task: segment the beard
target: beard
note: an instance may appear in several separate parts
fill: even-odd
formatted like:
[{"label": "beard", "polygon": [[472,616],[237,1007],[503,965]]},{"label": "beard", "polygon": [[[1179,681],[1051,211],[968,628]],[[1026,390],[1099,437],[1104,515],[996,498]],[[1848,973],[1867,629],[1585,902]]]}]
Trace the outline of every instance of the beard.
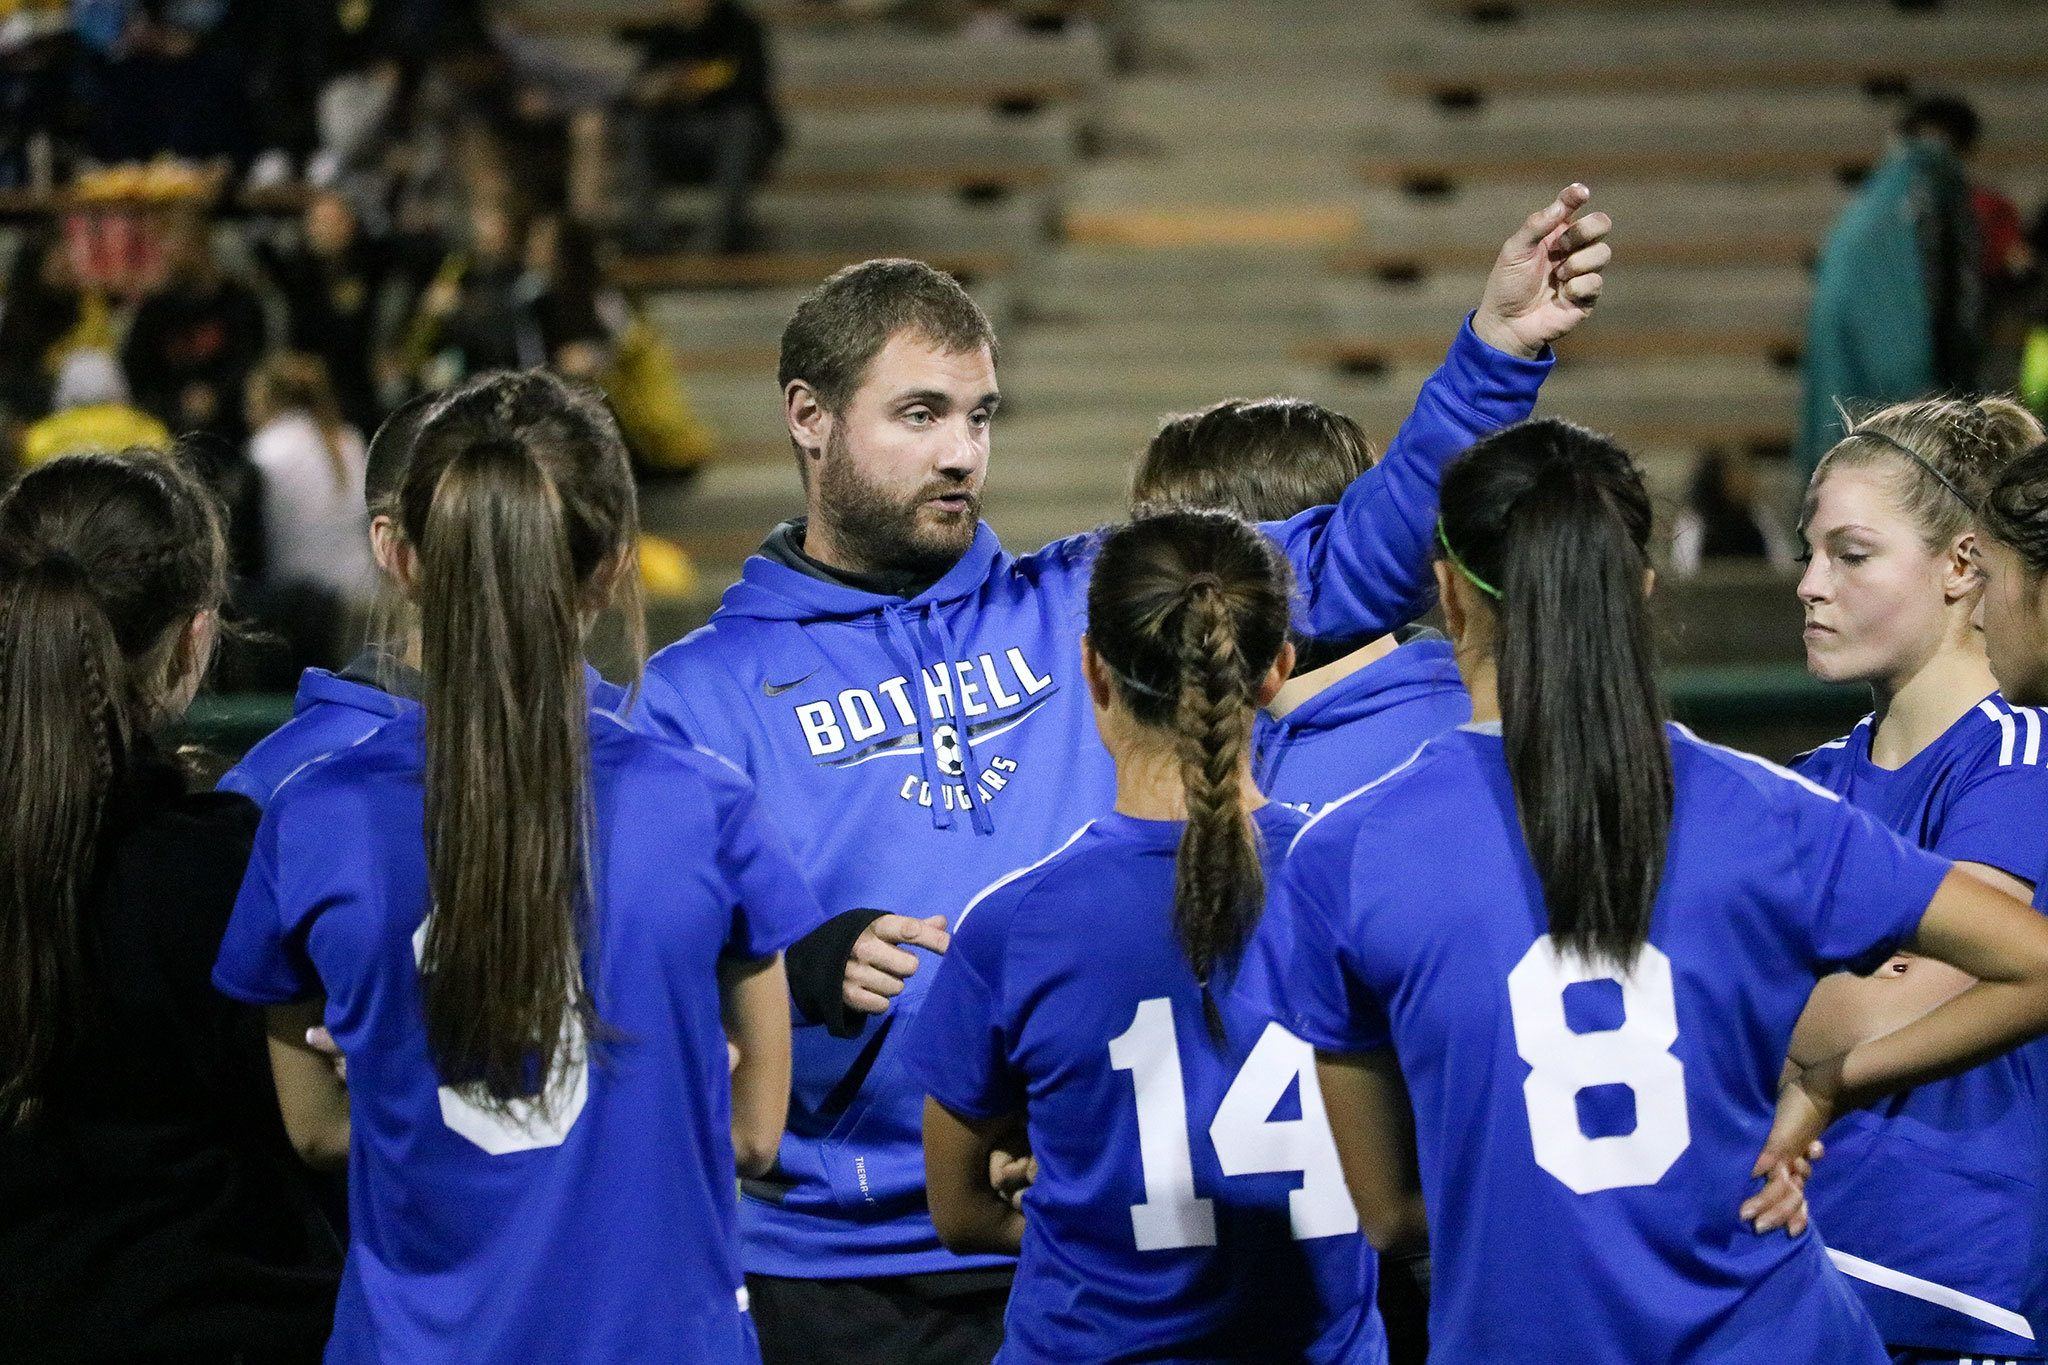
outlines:
[{"label": "beard", "polygon": [[[838,431],[832,432],[818,471],[820,516],[828,522],[836,542],[869,571],[899,572],[935,579],[950,569],[973,543],[979,521],[980,498],[965,478],[937,478],[908,496],[895,494],[864,477],[852,460]],[[928,500],[948,493],[965,497],[967,506],[956,512],[931,507]]]}]

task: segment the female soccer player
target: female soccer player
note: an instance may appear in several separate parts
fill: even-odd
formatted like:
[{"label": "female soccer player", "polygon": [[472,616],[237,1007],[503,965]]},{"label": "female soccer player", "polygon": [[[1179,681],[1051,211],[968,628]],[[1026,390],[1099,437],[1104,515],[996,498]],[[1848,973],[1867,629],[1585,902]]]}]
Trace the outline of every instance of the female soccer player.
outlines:
[{"label": "female soccer player", "polygon": [[[1110,1359],[1384,1361],[1385,1337],[1373,1303],[1374,1262],[1345,1193],[1306,1045],[1226,999],[1216,983],[1233,965],[1264,904],[1264,857],[1286,847],[1306,817],[1264,799],[1251,782],[1251,725],[1292,669],[1286,626],[1291,576],[1268,541],[1228,514],[1178,512],[1138,521],[1108,537],[1090,582],[1084,664],[1099,731],[1116,764],[1117,802],[1052,856],[997,883],[969,906],[915,1023],[907,1054],[928,1091],[925,1139],[931,1210],[942,1239],[956,1251],[1021,1254],[1000,1361],[1056,1362]],[[1038,1166],[1020,1213],[991,1189],[991,1159],[1021,1123]]]},{"label": "female soccer player", "polygon": [[[580,650],[586,625],[616,598],[637,626],[632,554],[636,502],[624,447],[591,400],[564,401],[562,386],[542,375],[497,375],[453,395],[423,428],[399,497],[400,573],[420,615],[423,705],[286,782],[270,804],[214,979],[229,995],[272,1005],[273,1062],[287,1128],[310,1159],[348,1158],[352,1240],[328,1360],[610,1361],[632,1356],[724,1362],[757,1360],[735,1248],[735,1167],[758,1172],[771,1162],[787,1105],[789,1019],[778,951],[820,919],[787,852],[756,815],[751,785],[716,757],[639,737],[592,703]],[[303,1034],[322,1019],[348,1060],[345,1092]],[[727,1032],[739,1051],[728,1089]]]},{"label": "female soccer player", "polygon": [[[1803,775],[1870,812],[1888,827],[2019,897],[2029,897],[2048,857],[2048,770],[2039,715],[2000,696],[1975,621],[1982,581],[1972,554],[1973,516],[2000,466],[2043,436],[2039,424],[2011,399],[1929,401],[1890,407],[1857,422],[1815,470],[1801,522],[1811,558],[1800,584],[1809,668],[1818,678],[1868,683],[1877,709],[1846,737],[1813,751],[1795,764]],[[2013,1251],[2027,1236],[2040,1144],[2037,1115],[2048,1091],[2040,1050],[2023,1050],[1845,1118],[1810,1189],[1813,1213],[1839,1265],[1854,1278],[1885,1340],[1907,1361],[2042,1357],[2018,1311],[2028,1263]],[[1793,1043],[1800,1062],[1890,1030],[1968,985],[1939,964],[1901,959],[1865,982],[1841,977],[1823,987]]]},{"label": "female soccer player", "polygon": [[[2048,927],[2018,902],[1893,835],[1870,816],[1794,775],[1666,726],[1653,675],[1648,614],[1650,505],[1635,466],[1610,441],[1561,422],[1539,420],[1485,439],[1448,471],[1443,490],[1439,589],[1475,718],[1310,824],[1283,864],[1279,900],[1248,957],[1243,988],[1315,1048],[1329,1117],[1368,1236],[1382,1249],[1429,1239],[1434,1266],[1430,1330],[1433,1360],[1879,1364],[1887,1358],[1866,1314],[1813,1235],[1757,1235],[1797,1216],[1780,1152],[1803,1150],[1803,1130],[1765,1147],[1785,1045],[1817,978],[1845,967],[1870,969],[1904,943],[1958,964],[1986,983],[1867,1054],[1819,1067],[1798,1097],[1806,1120],[1851,1095],[1975,1059],[2048,1028]],[[1744,1205],[1751,1174],[1774,1177]]]},{"label": "female soccer player", "polygon": [[31,470],[0,502],[0,972],[0,1355],[32,1360],[316,1359],[332,1313],[341,1250],[277,1125],[258,1015],[217,995],[207,980],[256,831],[257,811],[240,797],[197,792],[154,737],[190,703],[210,660],[227,569],[220,519],[210,494],[171,457],[143,452],[65,457]]},{"label": "female soccer player", "polygon": [[[1985,577],[1983,619],[1988,659],[2005,698],[2016,707],[2048,706],[2048,444],[2036,446],[2004,467],[1979,509],[1976,560]],[[2037,1343],[2048,1339],[2048,1131],[2037,1138],[2034,1186],[2036,1222],[2031,1252],[2024,1257],[2028,1272],[2025,1311]],[[2048,911],[2048,875],[2036,875],[2034,905]],[[2048,1107],[2036,1112],[2048,1128]]]}]

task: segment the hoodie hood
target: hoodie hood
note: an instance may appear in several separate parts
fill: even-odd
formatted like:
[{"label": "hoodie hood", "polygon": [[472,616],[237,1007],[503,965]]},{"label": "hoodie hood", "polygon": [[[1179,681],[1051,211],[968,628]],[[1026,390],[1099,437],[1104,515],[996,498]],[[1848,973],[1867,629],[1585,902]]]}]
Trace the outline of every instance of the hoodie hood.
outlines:
[{"label": "hoodie hood", "polygon": [[749,557],[743,567],[741,580],[724,594],[719,609],[722,614],[756,619],[788,621],[845,620],[873,614],[888,608],[921,608],[966,597],[981,589],[1007,558],[993,530],[984,522],[978,524],[973,542],[954,565],[934,583],[909,597],[871,591],[816,576],[764,553]]},{"label": "hoodie hood", "polygon": [[1422,743],[1469,719],[1470,703],[1457,671],[1449,642],[1431,632],[1400,645],[1384,657],[1327,687],[1282,717],[1260,714],[1255,732],[1255,778],[1261,790],[1272,799],[1311,813],[1407,760]]},{"label": "hoodie hood", "polygon": [[354,663],[339,673],[310,667],[302,673],[293,708],[295,717],[321,705],[341,706],[383,719],[394,718],[413,703],[409,698],[394,694],[360,678]]}]

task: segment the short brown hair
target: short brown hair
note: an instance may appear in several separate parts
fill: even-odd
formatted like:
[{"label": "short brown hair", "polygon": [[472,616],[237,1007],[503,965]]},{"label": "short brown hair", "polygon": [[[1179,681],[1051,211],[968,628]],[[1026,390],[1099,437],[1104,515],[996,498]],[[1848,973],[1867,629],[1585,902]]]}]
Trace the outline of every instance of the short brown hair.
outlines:
[{"label": "short brown hair", "polygon": [[1177,507],[1226,510],[1253,522],[1284,520],[1306,509],[1335,502],[1350,483],[1377,460],[1363,432],[1351,418],[1302,398],[1274,397],[1257,400],[1231,399],[1168,419],[1153,438],[1133,474],[1129,500],[1137,514]]},{"label": "short brown hair", "polygon": [[983,312],[954,277],[915,259],[874,259],[838,270],[802,298],[782,334],[777,382],[784,390],[793,379],[807,383],[826,412],[840,413],[858,388],[868,366],[892,336],[908,329],[951,351],[968,352],[987,346],[993,358],[998,348],[993,328]]}]

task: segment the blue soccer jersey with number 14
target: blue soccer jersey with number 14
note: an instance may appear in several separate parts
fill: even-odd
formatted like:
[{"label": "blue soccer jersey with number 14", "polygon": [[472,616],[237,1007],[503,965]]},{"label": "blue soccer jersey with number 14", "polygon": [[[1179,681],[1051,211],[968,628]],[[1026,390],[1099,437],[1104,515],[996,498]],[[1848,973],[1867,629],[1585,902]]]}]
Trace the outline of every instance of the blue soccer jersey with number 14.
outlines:
[{"label": "blue soccer jersey with number 14", "polygon": [[1408,765],[1339,804],[1306,829],[1283,866],[1277,901],[1250,952],[1237,989],[1318,1048],[1339,1053],[1394,1048],[1412,1100],[1433,1257],[1433,1361],[1714,1362],[1718,1365],[1881,1365],[1887,1358],[1866,1314],[1814,1235],[1754,1234],[1737,1216],[1770,1124],[1786,1043],[1818,976],[1843,968],[1870,969],[1913,934],[1948,865],[1892,835],[1867,815],[1774,766],[1670,731],[1677,796],[1666,867],[1647,945],[1630,971],[1587,965],[1554,949],[1496,727],[1464,727],[1426,745]]},{"label": "blue soccer jersey with number 14", "polygon": [[443,1083],[428,1049],[417,965],[429,902],[422,805],[423,713],[414,707],[358,744],[310,765],[281,787],[268,808],[213,978],[228,995],[264,1005],[326,997],[325,1021],[350,1063],[350,1243],[328,1362],[604,1362],[658,1360],[730,1365],[759,1361],[739,1271],[728,1065],[716,968],[721,956],[766,957],[812,929],[822,917],[780,839],[758,816],[751,782],[717,757],[640,737],[601,711],[589,717],[595,903],[582,971],[605,1034],[586,1043],[581,1026],[564,1021],[578,1062],[553,1078],[551,1113],[494,1114]]},{"label": "blue soccer jersey with number 14", "polygon": [[[1005,1365],[1135,1360],[1151,1362],[1304,1361],[1325,1365],[1383,1365],[1386,1339],[1373,1302],[1375,1263],[1346,1192],[1306,1044],[1225,998],[1220,1001],[1224,1038],[1209,1035],[1199,987],[1172,933],[1175,856],[1183,825],[1112,814],[1092,822],[1051,857],[995,885],[968,908],[906,1042],[915,1075],[942,1105],[970,1119],[1024,1113],[1040,1173],[1025,1199],[1027,1228],[1006,1320]],[[1275,803],[1254,817],[1264,846],[1277,857],[1306,819]]]}]

